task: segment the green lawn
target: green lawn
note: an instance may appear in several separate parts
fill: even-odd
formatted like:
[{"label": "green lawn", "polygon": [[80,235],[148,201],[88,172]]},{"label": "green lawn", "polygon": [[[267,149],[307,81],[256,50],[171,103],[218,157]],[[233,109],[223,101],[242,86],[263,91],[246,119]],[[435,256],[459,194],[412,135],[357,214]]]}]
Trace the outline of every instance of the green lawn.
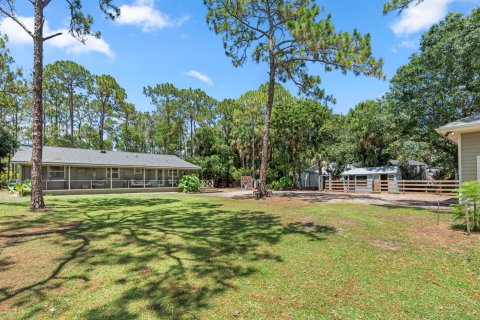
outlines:
[{"label": "green lawn", "polygon": [[[452,219],[451,215],[442,215],[441,224],[437,227],[435,214],[429,211],[364,205],[348,205],[311,203],[297,199],[231,200],[209,197],[165,194],[47,197],[48,212],[32,213],[27,211],[27,199],[13,199],[2,194],[0,198],[0,319],[230,319],[478,319],[480,315],[480,235],[467,237],[461,231],[451,230]],[[52,316],[50,308],[57,309]]]}]

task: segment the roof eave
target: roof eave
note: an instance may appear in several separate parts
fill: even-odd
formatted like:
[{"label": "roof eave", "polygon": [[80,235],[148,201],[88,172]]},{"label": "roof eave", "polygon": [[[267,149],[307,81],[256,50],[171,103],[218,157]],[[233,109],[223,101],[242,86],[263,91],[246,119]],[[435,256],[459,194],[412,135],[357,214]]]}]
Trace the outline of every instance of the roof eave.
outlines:
[{"label": "roof eave", "polygon": [[[171,169],[196,170],[200,170],[201,168],[197,166],[193,167],[171,166],[156,166],[134,165],[130,165],[108,164],[101,164],[81,163],[77,163],[55,162],[42,162],[42,165],[55,165],[78,166],[82,166],[105,167],[111,167],[134,168],[140,168],[138,167],[144,168]],[[10,160],[12,164],[31,164],[31,161]]]}]

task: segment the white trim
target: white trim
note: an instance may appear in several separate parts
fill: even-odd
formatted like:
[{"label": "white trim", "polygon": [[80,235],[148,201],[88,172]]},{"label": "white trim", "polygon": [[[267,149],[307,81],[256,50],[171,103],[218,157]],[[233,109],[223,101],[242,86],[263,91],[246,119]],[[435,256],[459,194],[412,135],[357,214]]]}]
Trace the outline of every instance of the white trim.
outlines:
[{"label": "white trim", "polygon": [[[56,167],[63,168],[63,178],[57,178],[61,180],[61,179],[65,180],[66,179],[65,174],[66,176],[66,170],[65,166],[57,165],[48,165],[50,166],[46,166],[47,170],[47,175],[46,179],[58,179],[56,178],[52,178],[51,176],[51,172],[62,172],[60,171],[51,170],[51,167]],[[42,167],[44,167],[43,165],[42,163]]]},{"label": "white trim", "polygon": [[459,133],[458,140],[458,170],[459,180],[461,184],[463,182],[462,177],[462,135],[463,134]]},{"label": "white trim", "polygon": [[[120,168],[116,167],[117,168],[113,167],[112,166],[111,171],[112,179],[115,180],[119,180],[120,178],[120,172],[121,172]],[[118,177],[117,178],[113,178],[113,169],[116,169],[118,174]]]}]

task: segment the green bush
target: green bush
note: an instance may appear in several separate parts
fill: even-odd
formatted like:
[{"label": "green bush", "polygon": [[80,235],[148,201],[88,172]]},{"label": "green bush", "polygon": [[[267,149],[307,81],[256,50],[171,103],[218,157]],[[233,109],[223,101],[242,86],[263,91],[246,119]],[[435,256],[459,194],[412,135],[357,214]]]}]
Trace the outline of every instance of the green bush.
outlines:
[{"label": "green bush", "polygon": [[22,197],[31,192],[31,180],[25,180],[21,183],[12,184],[14,183],[12,183],[7,186],[10,192],[12,192],[17,191],[20,196]]},{"label": "green bush", "polygon": [[239,169],[234,169],[232,172],[232,177],[234,180],[234,181],[239,183],[241,179],[242,176],[251,176],[251,169],[249,168],[237,168]]},{"label": "green bush", "polygon": [[480,231],[480,207],[479,209],[480,201],[480,181],[470,181],[462,183],[462,184],[459,190],[456,190],[457,196],[459,200],[459,204],[452,205],[455,214],[458,220],[462,220],[465,225],[467,224],[466,213],[468,207],[469,215],[469,225],[470,229],[476,231]]},{"label": "green bush", "polygon": [[293,183],[291,178],[287,177],[283,176],[285,177],[281,177],[278,181],[273,181],[269,184],[267,185],[267,189],[278,190],[282,190],[289,189],[292,187],[292,183]]},{"label": "green bush", "polygon": [[191,175],[184,175],[180,181],[179,186],[179,187],[183,189],[183,192],[188,193],[190,193],[199,192],[201,187],[201,182],[198,176],[193,174]]},{"label": "green bush", "polygon": [[0,172],[0,190],[2,187],[7,185],[7,181],[14,179],[14,176],[12,171],[10,171],[10,173],[9,177],[6,171],[4,172]]}]

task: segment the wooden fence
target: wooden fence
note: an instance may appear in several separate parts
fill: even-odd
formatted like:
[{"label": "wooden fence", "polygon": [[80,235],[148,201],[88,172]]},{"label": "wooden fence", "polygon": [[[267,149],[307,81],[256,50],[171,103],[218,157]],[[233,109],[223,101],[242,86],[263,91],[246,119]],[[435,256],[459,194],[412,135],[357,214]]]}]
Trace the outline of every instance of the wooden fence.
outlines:
[{"label": "wooden fence", "polygon": [[214,188],[214,181],[212,180],[201,180],[201,188],[203,189]]},{"label": "wooden fence", "polygon": [[459,181],[455,180],[436,180],[432,181],[426,180],[338,180],[336,181],[326,182],[325,191],[352,193],[358,192],[369,193],[379,193],[384,192],[401,194],[410,193],[443,194],[449,195],[453,194],[455,190],[459,188]]}]

